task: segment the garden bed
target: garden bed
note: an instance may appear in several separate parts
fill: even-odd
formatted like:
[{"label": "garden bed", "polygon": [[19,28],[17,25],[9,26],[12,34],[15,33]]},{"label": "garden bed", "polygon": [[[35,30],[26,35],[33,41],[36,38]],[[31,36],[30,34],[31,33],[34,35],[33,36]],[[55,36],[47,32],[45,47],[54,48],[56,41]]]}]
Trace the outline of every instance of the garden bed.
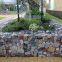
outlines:
[{"label": "garden bed", "polygon": [[35,19],[29,20],[25,19],[27,20],[23,19],[20,19],[19,23],[17,20],[18,19],[15,20],[11,23],[7,24],[2,30],[3,32],[7,32],[16,31],[25,30],[29,30],[29,28],[30,24],[36,23],[34,24],[39,25],[40,21],[39,19]]},{"label": "garden bed", "polygon": [[13,22],[6,25],[2,30],[4,32],[19,31],[22,30],[29,30],[29,26],[32,24],[37,24],[35,25],[39,26],[38,31],[40,29],[41,30],[42,29],[47,30],[51,30],[55,28],[52,26],[49,27],[49,23],[52,22],[50,21],[54,19],[54,22],[52,23],[57,22],[58,22],[58,24],[62,23],[62,20],[51,15],[47,13],[46,13],[44,18],[41,22],[41,18],[37,18],[39,19],[35,18],[34,19],[32,18],[31,20],[25,19],[21,19],[21,17],[18,23],[17,19],[15,20],[13,20]]}]

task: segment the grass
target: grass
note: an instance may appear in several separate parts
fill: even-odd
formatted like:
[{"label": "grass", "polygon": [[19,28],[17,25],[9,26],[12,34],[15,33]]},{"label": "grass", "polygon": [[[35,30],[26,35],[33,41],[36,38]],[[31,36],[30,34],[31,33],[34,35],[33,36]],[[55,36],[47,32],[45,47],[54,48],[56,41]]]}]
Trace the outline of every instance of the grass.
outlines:
[{"label": "grass", "polygon": [[0,62],[62,62],[62,58],[58,57],[50,57],[52,58],[44,57],[45,58],[41,57],[0,57]]},{"label": "grass", "polygon": [[5,19],[3,18],[5,17],[0,15],[0,20]]},{"label": "grass", "polygon": [[30,20],[30,21],[26,19],[27,20],[23,19],[20,19],[19,23],[17,20],[18,19],[14,20],[12,21],[14,22],[10,23],[2,29],[3,32],[7,32],[16,31],[25,30],[29,30],[29,28],[30,24],[31,24],[35,23],[39,25],[40,21],[39,19],[34,19]]},{"label": "grass", "polygon": [[60,19],[54,16],[47,13],[46,14],[46,18],[51,20],[52,19],[56,20],[54,21],[60,24],[62,24],[62,19]]},{"label": "grass", "polygon": [[10,11],[9,14],[12,15],[16,15],[17,13],[17,11]]}]

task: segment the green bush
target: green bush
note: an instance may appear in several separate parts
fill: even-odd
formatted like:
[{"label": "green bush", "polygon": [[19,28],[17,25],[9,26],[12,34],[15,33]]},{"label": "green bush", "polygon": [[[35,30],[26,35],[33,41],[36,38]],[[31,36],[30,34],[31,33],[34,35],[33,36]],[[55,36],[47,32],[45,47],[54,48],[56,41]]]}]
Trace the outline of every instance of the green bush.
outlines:
[{"label": "green bush", "polygon": [[42,26],[44,27],[44,30],[54,30],[54,27],[52,26],[46,25]]},{"label": "green bush", "polygon": [[40,13],[38,8],[32,8],[31,11],[31,15],[41,15],[41,13]]},{"label": "green bush", "polygon": [[[29,30],[29,26],[31,26],[32,24],[35,25],[37,30],[45,29],[44,30],[51,30],[55,28],[52,26],[49,27],[50,18],[46,15],[41,22],[41,19],[31,19],[32,20],[24,19],[23,18],[19,20],[19,22],[17,21],[17,19],[16,20],[13,20],[13,22],[8,24],[7,26],[6,26],[2,29],[3,32],[20,31],[20,30]],[[43,24],[43,23],[46,23],[46,25]],[[42,24],[41,23],[42,23]],[[40,24],[41,24],[41,25]],[[34,28],[34,27],[33,28]],[[38,27],[38,28],[37,28]]]},{"label": "green bush", "polygon": [[40,22],[40,20],[38,19],[34,19],[30,20],[20,19],[19,23],[17,20],[16,20],[11,23],[10,23],[2,29],[3,32],[7,32],[16,31],[25,30],[29,30],[29,28],[30,24],[34,23],[39,24]]},{"label": "green bush", "polygon": [[41,21],[40,19],[33,19],[28,22],[31,24],[35,23],[39,25]]},{"label": "green bush", "polygon": [[51,20],[46,17],[44,17],[42,21],[42,23],[49,23]]},{"label": "green bush", "polygon": [[32,24],[30,24],[29,29],[29,30],[36,31],[39,29],[39,25],[38,25],[34,23]]}]

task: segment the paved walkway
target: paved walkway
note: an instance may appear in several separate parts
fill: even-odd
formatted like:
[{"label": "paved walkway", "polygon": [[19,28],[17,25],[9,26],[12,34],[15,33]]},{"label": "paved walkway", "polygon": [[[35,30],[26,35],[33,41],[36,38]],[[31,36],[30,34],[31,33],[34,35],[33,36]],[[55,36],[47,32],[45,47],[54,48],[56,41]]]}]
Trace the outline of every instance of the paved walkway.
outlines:
[{"label": "paved walkway", "polygon": [[[17,14],[13,15],[0,15],[2,16],[6,17],[5,18],[1,20],[0,21],[0,30],[7,24],[11,22],[15,19],[17,18]],[[20,15],[20,17],[24,18],[26,14],[26,12],[22,12]]]},{"label": "paved walkway", "polygon": [[46,57],[42,58],[43,57],[1,57],[0,60],[0,62],[62,62],[62,58],[58,57],[49,57],[51,58]]},{"label": "paved walkway", "polygon": [[5,25],[13,21],[13,19],[16,19],[17,17],[17,15],[1,15],[5,17],[4,19],[0,20],[0,29],[4,27]]}]

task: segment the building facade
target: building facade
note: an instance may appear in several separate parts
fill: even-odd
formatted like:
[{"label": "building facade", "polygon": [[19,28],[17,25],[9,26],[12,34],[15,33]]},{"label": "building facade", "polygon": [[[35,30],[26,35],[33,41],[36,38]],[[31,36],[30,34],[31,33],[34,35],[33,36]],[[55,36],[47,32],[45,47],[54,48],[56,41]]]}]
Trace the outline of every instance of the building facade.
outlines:
[{"label": "building facade", "polygon": [[62,0],[55,0],[55,7],[56,5],[55,9],[58,11],[62,11]]},{"label": "building facade", "polygon": [[46,0],[47,5],[49,10],[60,11],[62,11],[62,0],[57,1],[59,0]]},{"label": "building facade", "polygon": [[51,14],[52,15],[53,15],[62,19],[62,0],[46,0],[47,6],[47,12]]}]

